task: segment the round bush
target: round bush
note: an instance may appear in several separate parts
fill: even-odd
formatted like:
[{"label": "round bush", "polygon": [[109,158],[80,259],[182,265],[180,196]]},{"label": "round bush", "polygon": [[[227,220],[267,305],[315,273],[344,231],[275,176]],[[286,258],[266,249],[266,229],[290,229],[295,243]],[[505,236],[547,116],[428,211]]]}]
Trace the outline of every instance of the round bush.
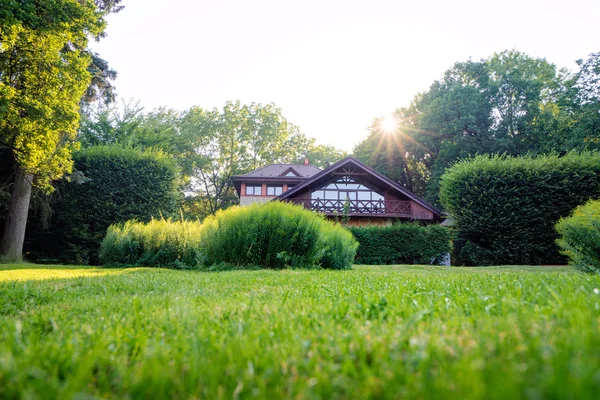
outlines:
[{"label": "round bush", "polygon": [[584,205],[577,207],[569,217],[561,219],[556,225],[556,230],[561,236],[556,242],[562,250],[563,254],[569,257],[570,264],[574,265],[578,269],[585,272],[589,272],[600,273],[600,201],[591,201]]},{"label": "round bush", "polygon": [[271,268],[320,266],[324,268],[339,269],[350,268],[358,245],[351,234],[338,224],[325,220],[322,216],[288,203],[270,202],[265,204],[256,204],[244,207],[234,207],[218,212],[204,221],[202,246],[208,263],[218,263],[223,262],[238,265],[254,265]]}]

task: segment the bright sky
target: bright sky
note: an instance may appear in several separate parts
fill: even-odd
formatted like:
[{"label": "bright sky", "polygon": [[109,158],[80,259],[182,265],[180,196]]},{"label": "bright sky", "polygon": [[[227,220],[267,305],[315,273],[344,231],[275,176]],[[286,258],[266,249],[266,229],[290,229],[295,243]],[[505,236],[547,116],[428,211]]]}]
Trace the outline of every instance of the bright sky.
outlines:
[{"label": "bright sky", "polygon": [[92,47],[120,74],[115,82],[120,99],[137,99],[148,110],[161,106],[183,110],[195,105],[210,109],[223,106],[227,100],[276,104],[289,121],[299,126],[302,132],[323,144],[331,144],[349,151],[367,135],[367,128],[373,118],[389,115],[396,108],[408,105],[415,94],[426,89],[457,61],[485,58],[495,52],[514,48],[536,57],[543,57],[560,67],[576,68],[575,61],[600,50],[599,0],[507,0],[498,1],[474,0],[380,0],[296,0],[123,0],[125,10],[109,17],[108,37]]}]

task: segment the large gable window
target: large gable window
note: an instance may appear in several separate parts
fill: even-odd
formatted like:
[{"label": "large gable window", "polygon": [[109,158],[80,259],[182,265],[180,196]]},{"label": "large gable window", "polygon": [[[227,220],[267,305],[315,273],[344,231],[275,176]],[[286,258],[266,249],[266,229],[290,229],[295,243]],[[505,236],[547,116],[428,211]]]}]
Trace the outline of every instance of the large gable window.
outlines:
[{"label": "large gable window", "polygon": [[343,212],[349,207],[349,212],[374,213],[381,213],[385,212],[385,207],[384,196],[380,193],[372,189],[357,181],[352,176],[343,176],[334,181],[311,192],[311,203],[313,208],[329,212]]},{"label": "large gable window", "polygon": [[325,186],[311,192],[311,199],[316,199],[339,200],[345,201],[346,199],[351,200],[384,201],[384,196],[376,191],[362,184],[355,181],[352,177],[346,176],[342,176],[334,182],[330,183]]},{"label": "large gable window", "polygon": [[262,186],[258,185],[247,185],[246,187],[245,194],[249,196],[261,196],[262,194]]}]

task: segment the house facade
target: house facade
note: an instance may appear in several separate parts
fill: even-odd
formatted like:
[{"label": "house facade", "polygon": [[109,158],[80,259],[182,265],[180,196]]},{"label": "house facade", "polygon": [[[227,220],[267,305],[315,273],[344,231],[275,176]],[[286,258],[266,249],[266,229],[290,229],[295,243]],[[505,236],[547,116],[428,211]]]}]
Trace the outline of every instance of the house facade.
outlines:
[{"label": "house facade", "polygon": [[412,193],[396,182],[379,173],[352,157],[347,157],[323,170],[311,165],[306,160],[305,165],[273,164],[244,175],[232,177],[242,205],[273,200],[285,201],[301,205],[307,209],[325,214],[329,218],[346,218],[349,225],[389,225],[398,220],[438,223],[443,220],[443,212]]}]

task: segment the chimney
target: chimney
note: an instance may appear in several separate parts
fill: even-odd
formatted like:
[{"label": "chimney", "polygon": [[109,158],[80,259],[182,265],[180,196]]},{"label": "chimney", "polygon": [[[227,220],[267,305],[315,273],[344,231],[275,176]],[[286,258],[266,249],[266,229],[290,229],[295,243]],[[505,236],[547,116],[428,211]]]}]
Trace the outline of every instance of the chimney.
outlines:
[{"label": "chimney", "polygon": [[309,161],[307,157],[305,157],[304,164],[306,166],[308,166],[309,165]]}]

